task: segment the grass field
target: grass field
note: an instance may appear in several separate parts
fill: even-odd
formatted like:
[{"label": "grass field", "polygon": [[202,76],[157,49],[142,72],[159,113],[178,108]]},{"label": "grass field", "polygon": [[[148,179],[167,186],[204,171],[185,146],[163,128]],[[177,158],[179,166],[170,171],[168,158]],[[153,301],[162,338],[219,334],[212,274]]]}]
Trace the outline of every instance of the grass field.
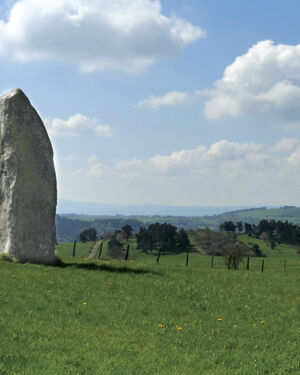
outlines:
[{"label": "grass field", "polygon": [[[238,272],[225,270],[223,258],[215,259],[215,268],[210,270],[210,258],[199,253],[190,254],[190,267],[185,267],[185,255],[162,256],[160,264],[156,265],[154,256],[139,253],[132,242],[131,261],[89,260],[85,258],[91,247],[92,243],[78,249],[77,258],[70,258],[73,244],[62,244],[57,247],[57,252],[62,258],[63,263],[54,267],[0,261],[1,328],[0,353],[0,375],[23,374],[29,375],[76,374],[181,374],[195,375],[270,374],[274,375],[300,374],[299,338],[300,334],[300,257],[292,247],[283,246],[274,251],[260,243],[262,250],[267,253],[265,272],[260,271],[261,259],[252,258],[250,272],[245,271],[245,263]],[[283,261],[287,259],[287,272],[283,271]],[[106,258],[105,247],[102,258]]]}]

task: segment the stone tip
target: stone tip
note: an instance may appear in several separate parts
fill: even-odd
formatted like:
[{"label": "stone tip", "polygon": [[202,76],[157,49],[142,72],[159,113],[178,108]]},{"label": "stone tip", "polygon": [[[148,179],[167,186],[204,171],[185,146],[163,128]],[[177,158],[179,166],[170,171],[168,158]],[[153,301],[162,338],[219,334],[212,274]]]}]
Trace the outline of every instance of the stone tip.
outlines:
[{"label": "stone tip", "polygon": [[24,93],[20,88],[17,88],[5,94],[0,98],[3,99],[10,99],[16,97],[22,97],[27,99],[28,101],[28,99]]}]

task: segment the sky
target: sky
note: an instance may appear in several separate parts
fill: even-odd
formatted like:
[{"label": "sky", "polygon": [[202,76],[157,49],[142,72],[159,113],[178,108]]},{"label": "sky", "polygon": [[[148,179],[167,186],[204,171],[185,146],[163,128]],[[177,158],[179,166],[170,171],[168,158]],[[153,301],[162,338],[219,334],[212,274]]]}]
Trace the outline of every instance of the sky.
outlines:
[{"label": "sky", "polygon": [[299,22],[300,2],[296,0],[160,0],[18,0],[0,0],[0,95],[18,87],[23,90],[44,121],[54,149],[59,198],[76,201],[126,205],[141,204],[232,206],[300,205],[300,27]]}]

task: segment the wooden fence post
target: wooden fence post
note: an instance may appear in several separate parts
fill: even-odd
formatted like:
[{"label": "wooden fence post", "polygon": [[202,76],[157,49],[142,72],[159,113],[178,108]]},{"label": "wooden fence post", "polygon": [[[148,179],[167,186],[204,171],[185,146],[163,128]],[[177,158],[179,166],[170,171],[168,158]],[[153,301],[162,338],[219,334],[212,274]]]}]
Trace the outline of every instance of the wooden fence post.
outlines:
[{"label": "wooden fence post", "polygon": [[99,250],[98,259],[100,259],[102,253],[103,243],[105,241],[102,241],[100,245]]},{"label": "wooden fence post", "polygon": [[211,268],[215,267],[214,266],[214,256],[212,256],[211,261]]},{"label": "wooden fence post", "polygon": [[231,258],[232,258],[230,254],[228,261],[228,270],[230,270],[231,262]]},{"label": "wooden fence post", "polygon": [[188,266],[189,260],[189,250],[187,250],[186,257],[186,266]]},{"label": "wooden fence post", "polygon": [[128,259],[130,246],[128,243],[127,248],[127,249],[125,257],[125,261],[129,260]]},{"label": "wooden fence post", "polygon": [[264,258],[262,261],[261,271],[264,272]]},{"label": "wooden fence post", "polygon": [[249,271],[250,257],[248,257],[247,260],[247,271]]},{"label": "wooden fence post", "polygon": [[286,272],[286,266],[287,264],[285,259],[284,268],[284,272]]},{"label": "wooden fence post", "polygon": [[76,247],[76,240],[74,241],[73,250],[73,257],[75,257]]},{"label": "wooden fence post", "polygon": [[158,264],[160,259],[161,251],[161,249],[159,249],[159,251],[156,263]]}]

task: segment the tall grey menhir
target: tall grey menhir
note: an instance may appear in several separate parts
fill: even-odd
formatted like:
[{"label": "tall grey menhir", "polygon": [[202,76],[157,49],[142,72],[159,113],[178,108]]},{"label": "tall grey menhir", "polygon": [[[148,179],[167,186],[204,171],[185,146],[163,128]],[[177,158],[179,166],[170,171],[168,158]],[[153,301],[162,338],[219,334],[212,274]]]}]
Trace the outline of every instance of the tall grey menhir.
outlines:
[{"label": "tall grey menhir", "polygon": [[35,262],[47,264],[54,263],[55,259],[54,251],[56,238],[55,218],[57,198],[56,179],[53,158],[53,150],[47,132],[41,119],[22,90],[16,89],[0,98],[0,253],[5,253],[17,258],[20,262]]}]

